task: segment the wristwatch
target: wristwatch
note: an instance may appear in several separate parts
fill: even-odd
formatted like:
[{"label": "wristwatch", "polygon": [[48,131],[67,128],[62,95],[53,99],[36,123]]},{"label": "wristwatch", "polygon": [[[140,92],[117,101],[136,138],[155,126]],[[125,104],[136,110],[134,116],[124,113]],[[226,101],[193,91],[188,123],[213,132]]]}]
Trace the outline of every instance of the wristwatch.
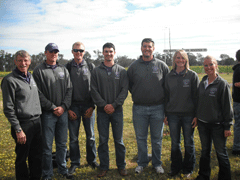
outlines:
[{"label": "wristwatch", "polygon": [[18,133],[22,131],[22,129],[20,128],[18,129],[14,132]]}]

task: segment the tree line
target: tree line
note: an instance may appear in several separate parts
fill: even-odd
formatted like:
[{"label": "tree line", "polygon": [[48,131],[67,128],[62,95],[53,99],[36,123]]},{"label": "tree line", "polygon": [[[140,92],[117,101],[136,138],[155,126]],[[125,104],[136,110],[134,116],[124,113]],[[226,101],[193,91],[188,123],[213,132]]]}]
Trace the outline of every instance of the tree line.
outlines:
[{"label": "tree line", "polygon": [[[9,53],[4,51],[5,50],[0,50],[0,71],[11,71],[13,70],[15,66],[14,61],[14,54]],[[97,67],[104,59],[102,52],[98,50],[94,50],[93,52],[94,52],[96,58],[94,60],[91,55],[88,51],[85,52],[84,59],[88,61],[93,63]],[[204,58],[202,54],[198,53],[195,55],[192,53],[187,53],[189,58],[189,62],[190,66],[202,66]],[[41,52],[37,55],[31,55],[31,64],[29,68],[30,71],[40,64],[45,60],[45,54]],[[136,59],[129,58],[129,57],[125,55],[123,56],[117,56],[115,59],[116,63],[124,67],[129,67],[131,63],[135,61]],[[172,66],[172,60],[173,54],[166,53],[162,54],[158,52],[156,52],[153,56],[165,62],[168,66]],[[217,60],[220,66],[221,65],[234,65],[237,63],[233,58],[226,54],[221,54],[219,60]],[[71,59],[64,59],[64,55],[59,53],[58,58],[59,63],[64,65]]]}]

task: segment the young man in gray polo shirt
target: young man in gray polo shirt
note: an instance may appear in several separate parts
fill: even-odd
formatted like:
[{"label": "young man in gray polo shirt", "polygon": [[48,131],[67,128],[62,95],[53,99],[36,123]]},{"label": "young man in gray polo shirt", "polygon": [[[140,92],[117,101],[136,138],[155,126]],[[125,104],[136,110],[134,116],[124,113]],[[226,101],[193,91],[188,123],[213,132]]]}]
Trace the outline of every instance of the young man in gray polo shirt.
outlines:
[{"label": "young man in gray polo shirt", "polygon": [[128,92],[128,82],[127,73],[125,69],[121,66],[114,63],[115,47],[112,43],[106,43],[103,47],[104,62],[94,69],[92,73],[91,82],[91,90],[92,98],[94,102],[97,106],[97,123],[99,135],[99,142],[98,153],[100,161],[100,166],[101,172],[96,176],[100,177],[104,177],[109,169],[109,155],[108,151],[109,127],[110,122],[112,126],[112,131],[114,139],[116,154],[116,161],[117,165],[120,175],[125,176],[127,175],[125,158],[125,154],[126,150],[123,141],[123,110],[122,106],[127,96]]},{"label": "young man in gray polo shirt", "polygon": [[96,150],[94,130],[95,119],[94,104],[92,100],[90,90],[90,86],[91,72],[95,66],[91,63],[88,62],[83,58],[85,53],[85,47],[83,43],[79,42],[75,42],[72,47],[72,53],[74,57],[66,66],[69,72],[71,80],[73,86],[72,101],[70,109],[68,110],[69,120],[68,122],[70,141],[69,145],[70,149],[70,154],[71,166],[69,169],[70,174],[74,173],[76,168],[80,167],[80,156],[79,141],[78,139],[79,135],[79,131],[81,119],[85,130],[86,136],[86,148],[87,154],[86,158],[89,165],[94,168],[99,166],[96,160]]}]

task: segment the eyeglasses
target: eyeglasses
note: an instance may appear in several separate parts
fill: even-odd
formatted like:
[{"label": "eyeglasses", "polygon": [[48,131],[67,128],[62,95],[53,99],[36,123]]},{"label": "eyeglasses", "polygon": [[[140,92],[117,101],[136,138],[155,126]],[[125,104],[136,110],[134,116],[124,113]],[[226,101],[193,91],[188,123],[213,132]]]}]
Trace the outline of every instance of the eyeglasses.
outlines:
[{"label": "eyeglasses", "polygon": [[183,59],[184,61],[184,58],[182,57],[175,57],[178,59]]},{"label": "eyeglasses", "polygon": [[85,51],[82,49],[72,49],[74,50],[72,51],[77,53],[78,52],[83,53]]}]

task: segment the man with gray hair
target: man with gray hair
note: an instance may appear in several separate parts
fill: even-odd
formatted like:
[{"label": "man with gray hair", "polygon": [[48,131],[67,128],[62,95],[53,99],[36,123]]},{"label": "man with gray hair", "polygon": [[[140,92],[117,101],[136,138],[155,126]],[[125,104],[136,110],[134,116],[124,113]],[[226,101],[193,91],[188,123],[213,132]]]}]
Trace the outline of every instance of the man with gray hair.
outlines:
[{"label": "man with gray hair", "polygon": [[[31,59],[29,54],[24,50],[20,50],[15,54],[14,61],[16,68],[9,74],[3,78],[1,85],[3,101],[3,109],[4,113],[11,125],[11,134],[16,144],[15,152],[16,152],[15,170],[16,178],[18,180],[29,179],[33,179],[40,180],[42,171],[42,140],[41,121],[40,117],[41,113],[41,109],[37,87],[33,77],[28,71],[29,66],[31,63]],[[26,161],[28,157],[28,163],[29,169],[28,169]]]}]

